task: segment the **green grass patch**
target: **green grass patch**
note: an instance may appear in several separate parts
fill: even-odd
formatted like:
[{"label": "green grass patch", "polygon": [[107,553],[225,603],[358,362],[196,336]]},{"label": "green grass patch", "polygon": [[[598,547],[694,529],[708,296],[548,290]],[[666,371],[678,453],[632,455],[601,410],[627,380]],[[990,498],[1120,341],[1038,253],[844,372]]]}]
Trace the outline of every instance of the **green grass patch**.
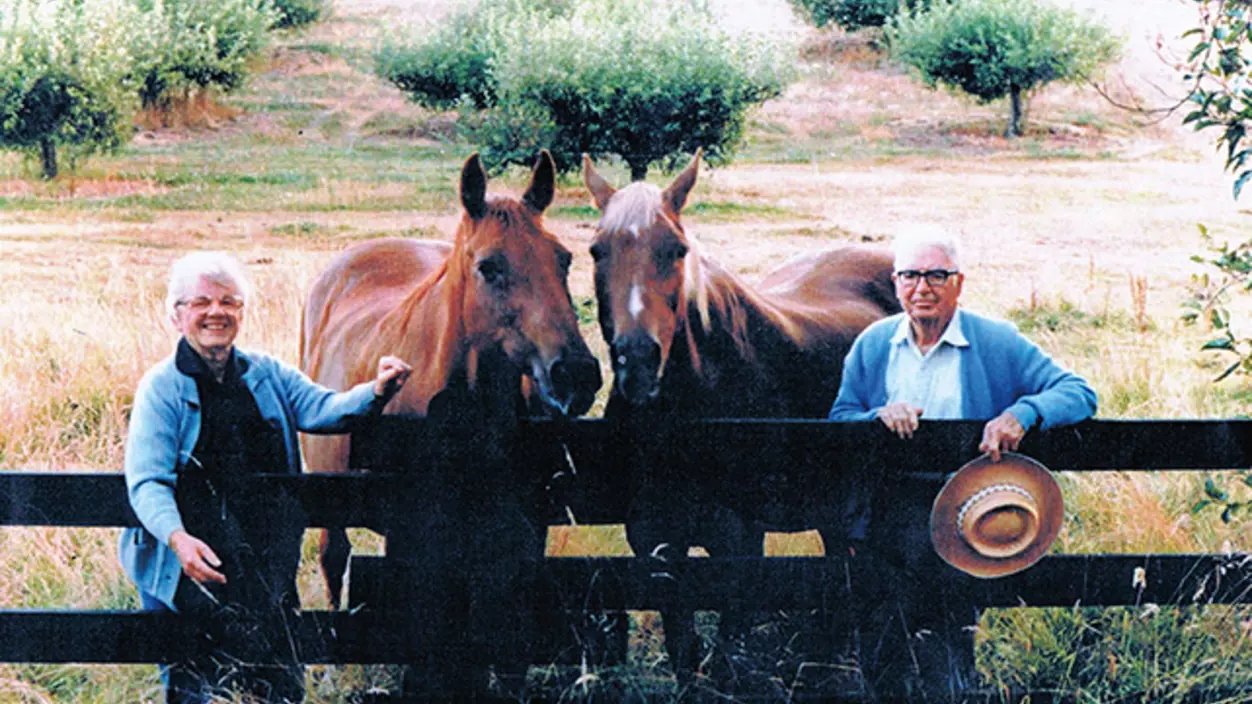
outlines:
[{"label": "green grass patch", "polygon": [[276,236],[312,239],[329,237],[353,229],[349,226],[342,224],[333,227],[310,221],[299,221],[275,226],[269,229],[269,233]]},{"label": "green grass patch", "polygon": [[1107,311],[1096,313],[1085,311],[1072,302],[1062,298],[1055,303],[1047,302],[1037,302],[1029,307],[1008,309],[1005,314],[1008,319],[1015,323],[1020,331],[1027,334],[1040,331],[1065,332],[1086,329],[1103,330],[1132,331],[1136,329],[1136,323],[1129,314],[1121,311]]},{"label": "green grass patch", "polygon": [[684,214],[697,217],[706,222],[717,222],[734,221],[748,219],[791,219],[808,216],[776,206],[762,203],[745,203],[722,201],[699,201],[685,209]]},{"label": "green grass patch", "polygon": [[596,300],[594,296],[584,296],[578,298],[575,302],[575,311],[580,325],[590,325],[598,323],[598,310]]},{"label": "green grass patch", "polygon": [[547,211],[546,217],[564,219],[589,220],[599,220],[600,216],[600,211],[596,208],[590,205],[563,205],[556,206]]}]

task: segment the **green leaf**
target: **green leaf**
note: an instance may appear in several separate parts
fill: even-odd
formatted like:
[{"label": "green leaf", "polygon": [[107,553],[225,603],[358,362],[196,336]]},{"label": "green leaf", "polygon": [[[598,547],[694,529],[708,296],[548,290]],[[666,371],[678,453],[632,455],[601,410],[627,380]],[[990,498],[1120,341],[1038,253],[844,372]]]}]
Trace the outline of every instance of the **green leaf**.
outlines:
[{"label": "green leaf", "polygon": [[1216,501],[1225,502],[1228,498],[1228,493],[1219,487],[1211,476],[1205,480],[1205,492],[1208,496]]},{"label": "green leaf", "polygon": [[1193,506],[1191,510],[1192,514],[1197,514],[1207,507],[1213,503],[1207,499],[1202,499]]},{"label": "green leaf", "polygon": [[1229,350],[1233,351],[1234,347],[1231,339],[1226,337],[1215,338],[1207,342],[1202,346],[1201,350]]},{"label": "green leaf", "polygon": [[1213,381],[1220,382],[1233,373],[1242,365],[1242,360],[1240,360],[1231,365]]},{"label": "green leaf", "polygon": [[1226,506],[1223,511],[1221,515],[1221,520],[1225,523],[1230,524],[1232,517],[1232,512],[1230,506]]},{"label": "green leaf", "polygon": [[[1237,200],[1239,197],[1242,189],[1250,177],[1252,177],[1252,171],[1245,171],[1238,177],[1233,186],[1233,198]],[[1242,158],[1238,163],[1242,164]]]}]

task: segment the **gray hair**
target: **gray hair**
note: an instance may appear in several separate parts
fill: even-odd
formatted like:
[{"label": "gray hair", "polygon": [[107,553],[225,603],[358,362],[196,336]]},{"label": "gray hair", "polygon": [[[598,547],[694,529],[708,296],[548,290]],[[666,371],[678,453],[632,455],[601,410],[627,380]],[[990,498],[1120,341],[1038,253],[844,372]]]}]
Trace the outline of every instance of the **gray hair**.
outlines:
[{"label": "gray hair", "polygon": [[932,248],[940,249],[951,263],[952,267],[957,270],[961,270],[961,247],[959,238],[955,235],[937,228],[919,227],[900,234],[895,237],[892,247],[894,255],[894,269],[899,270],[902,264],[908,260],[919,251]]},{"label": "gray hair", "polygon": [[238,260],[228,254],[221,252],[193,252],[182,257],[174,262],[171,269],[165,304],[167,314],[174,319],[176,306],[184,299],[188,292],[198,284],[199,280],[204,279],[235,289],[245,302],[249,299],[252,288],[251,283]]}]

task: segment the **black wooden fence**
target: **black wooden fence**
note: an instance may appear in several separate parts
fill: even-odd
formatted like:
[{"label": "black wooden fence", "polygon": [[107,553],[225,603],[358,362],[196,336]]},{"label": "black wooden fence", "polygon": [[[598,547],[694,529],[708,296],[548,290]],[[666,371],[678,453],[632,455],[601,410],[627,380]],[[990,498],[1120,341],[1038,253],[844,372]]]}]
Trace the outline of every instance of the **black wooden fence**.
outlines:
[{"label": "black wooden fence", "polygon": [[[484,465],[473,427],[456,434],[421,419],[387,417],[355,440],[353,465],[367,471],[338,476],[256,477],[256,492],[277,484],[297,488],[314,526],[362,526],[387,534],[387,557],[354,559],[349,611],[303,613],[293,627],[301,658],[306,663],[422,663],[436,642],[444,657],[476,659],[481,640],[453,632],[434,632],[422,613],[401,606],[432,579],[429,569],[413,578],[412,557],[439,547],[427,529],[433,509],[447,509],[437,497],[454,496],[487,527],[504,491],[542,508],[529,516],[554,524],[621,524],[639,507],[637,499],[646,488],[688,482],[727,505],[743,507],[778,531],[809,528],[814,517],[837,512],[852,476],[868,478],[876,497],[873,524],[890,523],[894,547],[917,554],[929,552],[926,525],[930,503],[947,474],[978,454],[980,422],[924,422],[912,441],[899,441],[876,423],[836,424],[817,421],[709,421],[643,426],[594,420],[522,422],[507,447],[511,467]],[[670,565],[664,579],[658,579],[656,562],[641,558],[567,557],[542,560],[545,590],[563,595],[561,609],[594,613],[654,609],[673,604],[676,583],[688,607],[722,611],[810,610],[837,613],[849,603],[875,599],[877,573],[865,572],[860,557],[841,546],[826,557],[705,558]],[[890,585],[892,593],[913,590],[937,612],[959,604],[948,646],[970,648],[959,632],[984,608],[1249,603],[1252,558],[1247,555],[1050,555],[1022,573],[993,581],[970,578],[933,559],[914,585]],[[1252,421],[1089,421],[1077,426],[1029,435],[1020,450],[1059,472],[1245,469],[1252,465]],[[131,611],[2,609],[0,613],[0,662],[161,663],[201,647],[195,626],[177,618]],[[117,473],[0,472],[0,526],[135,526],[121,477]],[[527,642],[550,648],[541,658],[586,658],[586,645],[570,644],[568,621],[555,632],[522,634]],[[978,694],[979,682],[963,674],[932,685],[931,693],[958,700]],[[474,554],[457,554],[455,560],[472,565]]]}]

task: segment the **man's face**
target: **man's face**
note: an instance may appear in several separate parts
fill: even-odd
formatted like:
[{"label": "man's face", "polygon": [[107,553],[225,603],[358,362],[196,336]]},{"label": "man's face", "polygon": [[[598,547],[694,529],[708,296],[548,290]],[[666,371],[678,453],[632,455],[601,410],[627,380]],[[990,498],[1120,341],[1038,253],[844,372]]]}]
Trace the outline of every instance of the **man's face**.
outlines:
[{"label": "man's face", "polygon": [[925,272],[939,270],[952,271],[956,268],[942,250],[936,247],[927,247],[916,251],[897,265],[897,272],[893,276],[897,296],[906,313],[915,324],[927,327],[945,327],[954,315],[962,289],[964,276],[960,273],[948,277],[945,283],[936,287],[928,281],[926,276],[918,276],[911,282],[899,273],[904,271]]},{"label": "man's face", "polygon": [[243,319],[243,298],[239,290],[201,277],[196,284],[180,301],[175,308],[175,325],[196,351],[204,358],[214,358],[229,350],[240,329]]}]

